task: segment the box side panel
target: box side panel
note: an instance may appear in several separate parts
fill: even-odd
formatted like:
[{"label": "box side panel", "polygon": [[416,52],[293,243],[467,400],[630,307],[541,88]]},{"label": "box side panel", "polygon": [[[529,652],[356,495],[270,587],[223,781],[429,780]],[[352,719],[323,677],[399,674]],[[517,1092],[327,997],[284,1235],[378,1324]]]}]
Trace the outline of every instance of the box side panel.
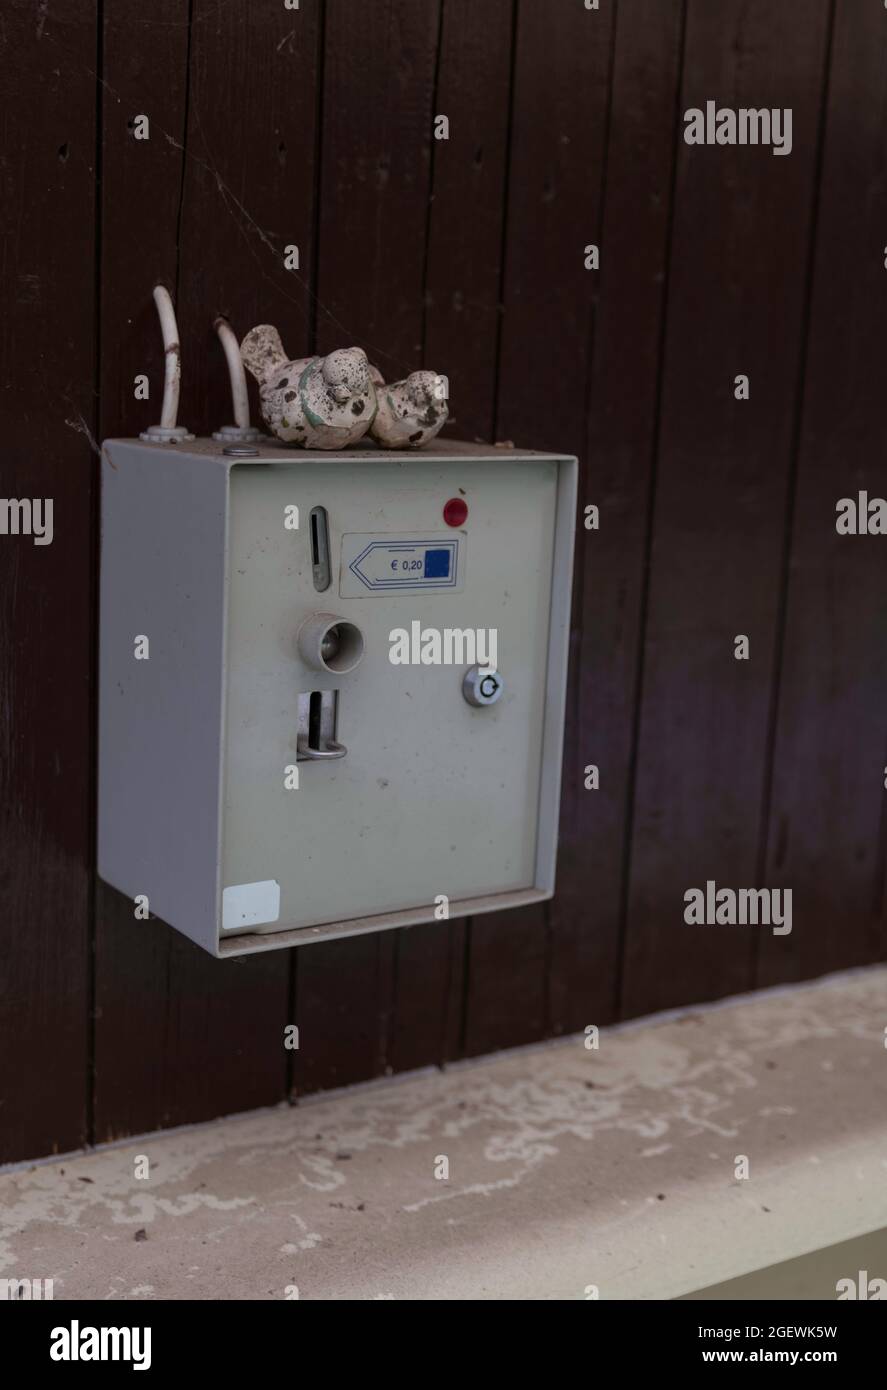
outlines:
[{"label": "box side panel", "polygon": [[554,892],[557,851],[570,633],[573,562],[576,519],[578,465],[575,457],[561,461],[559,468],[546,687],[545,726],[543,741],[537,856],[536,887],[549,896]]},{"label": "box side panel", "polygon": [[[224,619],[227,472],[175,450],[147,449],[137,444],[114,441],[103,455],[99,712],[98,870],[101,877],[128,896],[147,895],[152,912],[215,953],[217,945],[217,868]],[[137,638],[148,638],[147,659],[136,659]]]}]

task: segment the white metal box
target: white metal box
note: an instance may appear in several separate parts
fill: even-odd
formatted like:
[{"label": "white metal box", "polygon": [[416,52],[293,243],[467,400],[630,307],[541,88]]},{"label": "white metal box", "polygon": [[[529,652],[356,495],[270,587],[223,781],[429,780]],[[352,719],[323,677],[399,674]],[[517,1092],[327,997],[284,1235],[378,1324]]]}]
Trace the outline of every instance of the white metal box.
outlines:
[{"label": "white metal box", "polygon": [[[435,919],[478,913],[547,898],[553,893],[567,660],[577,461],[555,454],[441,441],[409,454],[358,447],[342,453],[298,452],[261,443],[254,457],[233,457],[211,440],[176,447],[113,439],[103,449],[98,864],[101,877],[216,955],[225,956]],[[496,634],[496,703],[474,705],[463,692],[472,633]],[[422,654],[456,659],[456,664],[423,664]],[[421,658],[418,664],[393,664],[392,652]]]}]

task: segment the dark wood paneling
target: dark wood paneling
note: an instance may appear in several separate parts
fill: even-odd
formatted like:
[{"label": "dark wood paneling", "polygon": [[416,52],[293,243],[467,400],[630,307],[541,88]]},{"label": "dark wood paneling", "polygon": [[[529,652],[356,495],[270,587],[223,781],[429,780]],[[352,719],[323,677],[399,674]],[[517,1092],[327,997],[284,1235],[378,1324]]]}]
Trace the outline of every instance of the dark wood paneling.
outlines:
[{"label": "dark wood paneling", "polygon": [[[798,0],[775,7],[762,0],[726,0],[716,8],[689,0],[681,109],[703,107],[708,97],[728,106],[790,107],[793,111],[793,150],[780,158],[765,146],[680,146],[668,299],[668,319],[638,751],[623,1007],[631,1015],[750,988],[755,928],[684,924],[684,891],[711,881],[733,888],[754,886],[757,879],[778,604],[803,335],[806,276],[829,5]],[[733,380],[739,372],[750,376],[750,400],[736,401]],[[749,637],[751,660],[734,660],[734,636]]]},{"label": "dark wood paneling", "polygon": [[[405,375],[421,364],[423,331],[423,292],[436,64],[441,14],[439,0],[393,0],[358,8],[341,0],[327,0],[325,17],[318,257],[317,351],[360,345],[389,380]],[[298,955],[295,994],[301,1046],[294,1067],[294,1089],[303,1092],[370,1078],[385,1071],[393,1016],[399,936],[387,931],[377,935],[316,944]],[[422,985],[431,1008],[446,1008],[449,951],[434,951],[431,936],[419,957],[429,972]],[[408,1048],[401,1030],[396,1032],[402,1065],[416,1066],[439,1057],[424,1055],[425,1041]],[[406,944],[403,959],[405,975],[412,979],[418,968],[413,943]]]},{"label": "dark wood paneling", "polygon": [[[10,0],[0,27],[6,122],[1,161],[3,240],[0,370],[7,428],[0,492],[54,497],[54,544],[0,536],[0,805],[2,1160],[73,1147],[89,1135],[90,1028],[94,1011],[94,1136],[100,1140],[240,1109],[606,1021],[619,998],[627,1015],[884,957],[885,822],[882,623],[887,610],[878,539],[837,537],[834,502],[861,489],[887,497],[883,438],[886,53],[882,8],[823,0],[679,0],[538,4],[525,0],[302,0],[299,10],[182,0],[106,5],[101,43],[92,3],[63,21],[28,0]],[[454,434],[572,450],[582,465],[558,898],[547,908],[413,928],[219,963],[157,921],[135,922],[128,899],[97,885],[94,995],[90,995],[88,934],[93,808],[96,479],[89,435],[136,434],[159,416],[163,352],[150,292],[158,277],[177,292],[184,356],[181,420],[202,434],[231,419],[224,363],[211,323],[223,311],[240,334],[258,320],[277,321],[293,354],[359,343],[390,378],[426,363],[450,376]],[[683,892],[712,878],[725,886],[789,886],[795,897],[793,935],[683,925]],[[793,152],[685,146],[682,111],[711,97],[723,104],[793,108]],[[580,526],[586,501],[602,508],[599,532]],[[751,662],[733,661],[735,634],[750,635]],[[734,401],[733,377],[751,375],[751,401]],[[135,402],[133,378],[147,372],[154,398]],[[584,270],[584,245],[601,245],[601,271]],[[299,1053],[283,1049],[285,1023],[300,1025]],[[585,792],[583,769],[598,763],[602,789]],[[450,140],[432,140],[434,115],[450,118]],[[132,139],[137,114],[150,116],[151,140]],[[283,247],[299,245],[300,270],[283,268]]]},{"label": "dark wood paneling", "polygon": [[[162,386],[162,346],[151,291],[158,278],[179,291],[178,318],[184,348],[181,422],[201,434],[229,420],[221,351],[213,340],[211,322],[220,307],[243,312],[236,275],[242,265],[256,295],[265,283],[249,254],[251,198],[258,198],[253,218],[274,221],[268,204],[269,164],[282,137],[273,129],[275,104],[288,81],[270,32],[264,31],[266,81],[251,83],[232,68],[253,30],[235,8],[197,2],[190,27],[188,0],[164,0],[146,25],[142,7],[133,0],[107,9],[104,52],[105,101],[102,215],[102,434],[133,434],[158,419]],[[100,884],[97,901],[95,1101],[98,1140],[275,1102],[285,1096],[287,1063],[284,1039],[289,987],[287,954],[264,955],[245,962],[218,962],[158,920],[135,921],[132,902]],[[127,122],[140,112],[150,115],[151,140],[134,141]],[[147,371],[153,396],[148,404],[133,401],[133,376]],[[249,144],[232,137],[232,102],[254,132]],[[297,18],[282,11],[277,27],[282,41]],[[311,184],[310,137],[299,149]],[[311,60],[292,58],[306,81]],[[275,290],[270,250],[265,246],[269,284]],[[218,302],[226,279],[231,281],[230,301]],[[227,141],[222,139],[218,121],[227,116]]]},{"label": "dark wood paneling", "polygon": [[[600,242],[614,8],[607,3],[599,13],[577,6],[520,6],[518,11],[507,211],[508,222],[496,435],[531,447],[556,448],[585,457],[588,368],[599,273],[585,269],[585,245]],[[466,1049],[473,1054],[543,1036],[550,1030],[547,1002],[549,933],[546,907],[480,917],[471,924],[469,988]],[[574,805],[579,759],[576,687],[578,670],[574,660],[567,723],[560,862],[569,864],[586,850],[576,839]],[[581,613],[576,590],[573,641],[575,649]]]},{"label": "dark wood paneling", "polygon": [[[589,416],[577,534],[576,573],[581,599],[581,625],[574,651],[577,738],[566,763],[558,894],[552,908],[550,991],[552,1032],[560,1033],[610,1021],[617,1011],[627,820],[631,786],[635,704],[664,312],[664,288],[669,238],[684,4],[679,0],[650,7],[646,0],[621,0],[617,20],[598,297],[592,358]],[[600,530],[584,529],[584,504],[600,508]],[[585,790],[584,768],[592,764],[599,768],[600,788]]]},{"label": "dark wood paneling", "polygon": [[95,5],[83,3],[74,26],[30,3],[12,0],[0,21],[0,103],[4,109],[0,177],[0,397],[3,426],[0,490],[4,498],[53,499],[53,542],[37,546],[30,535],[0,535],[0,1057],[0,1161],[74,1148],[87,1137],[89,1006],[89,863],[91,840],[92,677],[91,608],[93,578],[90,545],[95,491],[95,461],[88,438],[95,428],[92,376],[94,358]]},{"label": "dark wood paneling", "polygon": [[887,498],[884,409],[887,374],[887,273],[884,268],[887,220],[887,27],[881,6],[837,5],[833,48],[803,418],[792,543],[766,882],[792,888],[794,929],[789,937],[762,936],[759,984],[783,982],[884,958],[883,910],[886,723],[884,695],[887,684],[887,567],[882,536],[839,536],[835,531],[836,501],[864,490],[872,497]]}]

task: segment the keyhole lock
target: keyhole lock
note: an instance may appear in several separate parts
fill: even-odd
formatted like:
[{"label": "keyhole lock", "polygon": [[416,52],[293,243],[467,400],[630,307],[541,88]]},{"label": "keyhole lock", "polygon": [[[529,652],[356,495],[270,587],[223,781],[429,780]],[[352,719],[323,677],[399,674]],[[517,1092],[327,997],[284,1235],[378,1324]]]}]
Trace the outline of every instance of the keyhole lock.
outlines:
[{"label": "keyhole lock", "polygon": [[462,682],[462,693],[468,703],[476,707],[486,707],[492,705],[500,698],[503,688],[503,682],[500,672],[475,666],[468,670]]}]

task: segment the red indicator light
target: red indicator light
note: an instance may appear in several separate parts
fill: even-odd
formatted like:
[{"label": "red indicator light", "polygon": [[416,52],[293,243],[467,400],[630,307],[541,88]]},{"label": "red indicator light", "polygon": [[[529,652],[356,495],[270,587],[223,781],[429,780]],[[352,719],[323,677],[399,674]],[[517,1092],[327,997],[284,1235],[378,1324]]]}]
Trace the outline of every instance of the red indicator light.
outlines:
[{"label": "red indicator light", "polygon": [[443,507],[443,517],[447,525],[454,527],[459,527],[463,525],[468,515],[468,505],[462,498],[450,498]]}]

